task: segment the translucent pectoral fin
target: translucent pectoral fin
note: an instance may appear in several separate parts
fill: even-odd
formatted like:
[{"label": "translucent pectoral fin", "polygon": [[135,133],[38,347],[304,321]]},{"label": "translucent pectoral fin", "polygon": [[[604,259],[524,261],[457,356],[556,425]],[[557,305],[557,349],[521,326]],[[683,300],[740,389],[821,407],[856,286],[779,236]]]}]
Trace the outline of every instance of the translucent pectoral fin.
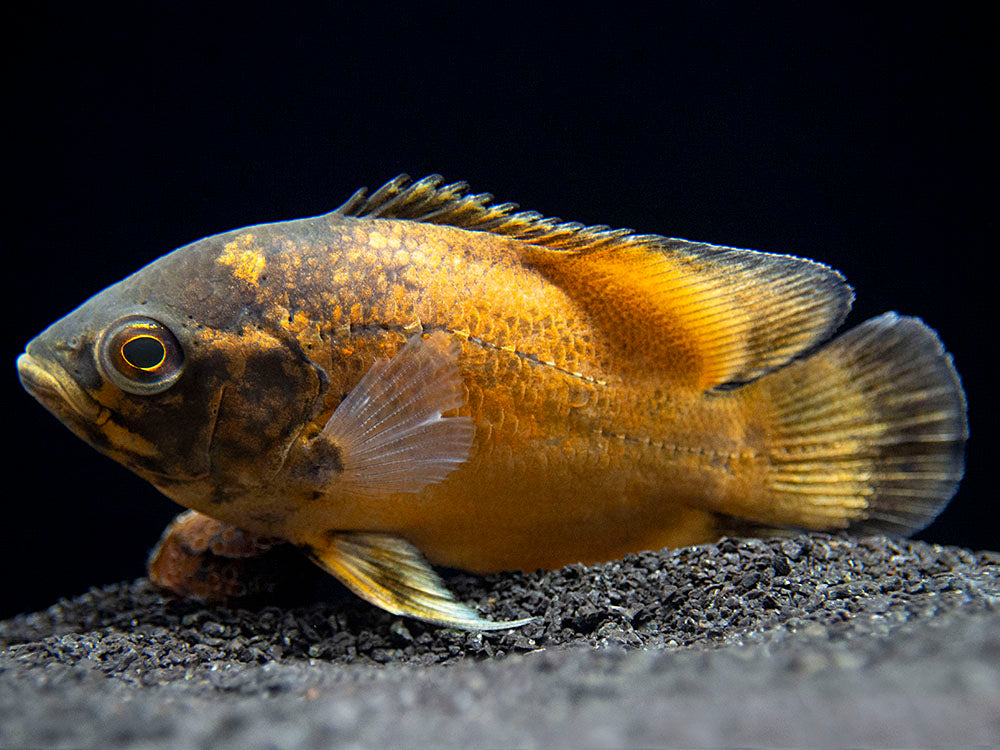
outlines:
[{"label": "translucent pectoral fin", "polygon": [[339,465],[332,475],[342,490],[358,495],[382,495],[391,493],[418,492],[428,485],[441,481],[457,467],[468,460],[475,432],[473,421],[465,416],[444,417],[442,413],[462,406],[465,399],[458,364],[458,345],[442,332],[436,332],[425,338],[416,334],[388,361],[378,359],[336,409],[318,439],[334,447],[322,454],[335,456]]},{"label": "translucent pectoral fin", "polygon": [[310,555],[319,566],[336,577],[363,599],[389,612],[444,626],[470,630],[496,630],[520,627],[534,618],[510,621],[492,621],[481,618],[472,608],[456,600],[417,549],[404,540],[386,534],[345,532],[329,535],[322,549],[310,547]]}]

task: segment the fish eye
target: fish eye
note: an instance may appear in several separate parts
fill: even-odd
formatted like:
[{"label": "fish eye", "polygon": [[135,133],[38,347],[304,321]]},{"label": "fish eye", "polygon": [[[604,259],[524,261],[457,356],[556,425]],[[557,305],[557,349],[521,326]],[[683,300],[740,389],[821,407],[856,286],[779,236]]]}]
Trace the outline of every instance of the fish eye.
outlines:
[{"label": "fish eye", "polygon": [[140,316],[128,316],[117,321],[109,327],[99,341],[97,358],[102,374],[116,386],[127,392],[139,395],[158,393],[170,387],[181,374],[184,360],[183,351],[172,332],[163,324],[153,319]]},{"label": "fish eye", "polygon": [[166,347],[160,339],[145,333],[133,336],[122,344],[121,353],[122,359],[130,365],[138,369],[149,372],[154,371],[162,365],[166,358]]}]

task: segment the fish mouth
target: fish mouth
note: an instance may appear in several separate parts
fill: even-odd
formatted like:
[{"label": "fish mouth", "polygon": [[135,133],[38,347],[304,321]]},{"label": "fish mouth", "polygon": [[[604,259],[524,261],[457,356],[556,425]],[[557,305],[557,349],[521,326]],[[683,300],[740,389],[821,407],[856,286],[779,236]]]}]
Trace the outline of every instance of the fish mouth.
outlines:
[{"label": "fish mouth", "polygon": [[26,390],[49,410],[60,416],[68,413],[90,422],[98,422],[103,409],[96,401],[86,394],[67,372],[56,362],[38,359],[26,352],[18,357],[16,362],[19,379]]},{"label": "fish mouth", "polygon": [[26,390],[79,437],[96,449],[124,465],[171,496],[167,487],[203,480],[208,472],[196,475],[177,475],[150,467],[150,454],[135,450],[109,439],[105,431],[109,427],[117,427],[116,433],[128,432],[115,424],[112,412],[87,394],[60,364],[54,361],[25,352],[18,357],[16,362],[19,379]]}]

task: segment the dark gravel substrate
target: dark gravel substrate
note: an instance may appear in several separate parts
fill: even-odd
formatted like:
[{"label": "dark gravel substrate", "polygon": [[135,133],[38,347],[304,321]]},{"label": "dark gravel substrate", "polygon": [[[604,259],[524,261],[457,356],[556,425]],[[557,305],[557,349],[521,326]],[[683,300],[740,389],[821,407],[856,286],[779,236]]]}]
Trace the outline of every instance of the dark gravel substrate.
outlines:
[{"label": "dark gravel substrate", "polygon": [[1000,555],[880,538],[853,540],[814,535],[772,540],[724,540],[718,544],[637,555],[613,563],[541,573],[450,577],[452,590],[492,618],[539,617],[527,627],[504,633],[463,633],[396,618],[331,588],[324,603],[227,609],[164,599],[143,581],[100,588],[44,611],[0,624],[0,746],[274,747],[332,745],[587,745],[992,744],[1000,742]]}]

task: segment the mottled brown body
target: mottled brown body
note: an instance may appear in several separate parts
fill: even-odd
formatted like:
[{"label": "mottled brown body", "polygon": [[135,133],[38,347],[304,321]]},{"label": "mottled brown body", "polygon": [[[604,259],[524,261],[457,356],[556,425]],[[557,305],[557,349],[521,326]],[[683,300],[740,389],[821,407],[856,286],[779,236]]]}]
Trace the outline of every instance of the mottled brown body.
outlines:
[{"label": "mottled brown body", "polygon": [[[487,627],[421,576],[420,552],[433,563],[482,572],[607,560],[632,551],[708,541],[732,527],[874,528],[909,532],[927,523],[950,498],[961,475],[966,409],[956,373],[933,332],[917,320],[888,315],[869,321],[813,353],[845,317],[853,295],[837,272],[808,260],[549,221],[430,178],[409,187],[401,178],[324,216],[234,230],[181,247],[91,299],[31,342],[17,365],[26,387],[80,436],[143,476],[180,504],[253,535],[291,540],[363,596],[393,611],[465,627]],[[352,441],[369,423],[347,416],[348,393],[360,404],[372,385],[401,398],[400,414],[425,396],[434,426],[406,442],[416,480],[386,479]],[[184,522],[187,538],[198,539],[216,527],[195,517]],[[126,350],[139,337],[150,346]]]},{"label": "mottled brown body", "polygon": [[[308,544],[327,530],[374,530],[399,534],[420,547],[432,562],[479,571],[556,566],[570,562],[609,559],[629,551],[710,540],[719,533],[713,510],[738,512],[741,502],[762,501],[763,436],[769,427],[766,395],[760,391],[707,394],[679,376],[677,364],[593,324],[590,311],[524,261],[516,241],[481,233],[396,220],[330,220],[322,217],[272,229],[243,231],[227,237],[217,258],[261,300],[252,324],[292,339],[329,378],[330,387],[317,411],[270,478],[248,470],[222,496],[215,490],[215,476],[202,487],[163,488],[176,501],[234,524]],[[428,487],[418,497],[402,495],[371,501],[316,497],[311,483],[296,487],[296,459],[342,398],[377,358],[389,359],[413,331],[445,330],[462,340],[461,372],[468,391],[467,406],[458,412],[472,417],[477,425],[474,456],[443,483]],[[216,433],[216,451],[238,468],[241,455],[257,455],[277,437],[266,430],[272,414],[284,404],[287,394],[270,392],[286,379],[277,376],[258,389],[221,397],[224,412],[237,397],[240,412],[254,404],[261,413],[260,425],[233,419],[231,433]],[[246,332],[236,332],[230,345],[235,353],[246,347]]]}]

